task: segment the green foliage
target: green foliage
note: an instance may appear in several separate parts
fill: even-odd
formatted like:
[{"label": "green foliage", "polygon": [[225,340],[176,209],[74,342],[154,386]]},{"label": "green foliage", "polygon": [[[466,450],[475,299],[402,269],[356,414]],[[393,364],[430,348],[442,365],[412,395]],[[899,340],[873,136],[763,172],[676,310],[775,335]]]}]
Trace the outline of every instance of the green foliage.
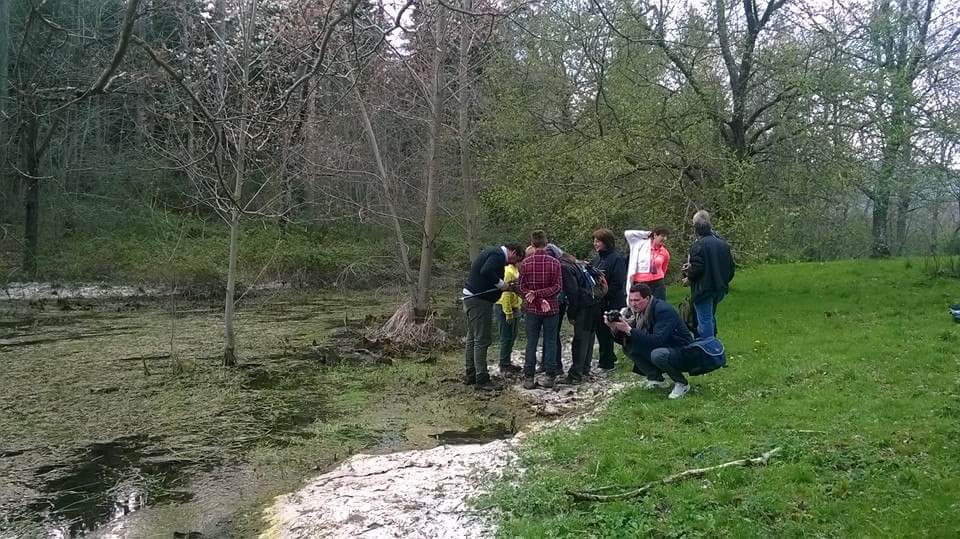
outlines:
[{"label": "green foliage", "polygon": [[[41,278],[49,280],[80,281],[110,281],[219,287],[225,282],[229,230],[217,216],[180,212],[153,206],[146,202],[139,206],[135,197],[126,201],[95,198],[73,199],[58,196],[49,203],[40,259]],[[323,224],[288,223],[282,229],[276,222],[250,219],[243,222],[238,265],[240,282],[294,281],[298,284],[330,283],[340,277],[357,285],[394,280],[397,276],[393,247],[383,228],[375,224],[360,224],[347,219]]]},{"label": "green foliage", "polygon": [[[500,510],[502,537],[735,537],[912,536],[951,537],[960,533],[956,501],[960,495],[956,449],[960,433],[960,391],[956,350],[960,329],[944,311],[957,291],[953,281],[929,278],[900,260],[819,264],[769,265],[738,274],[732,292],[719,308],[719,328],[729,353],[729,368],[693,380],[693,392],[680,402],[667,400],[664,393],[632,389],[615,399],[599,418],[576,431],[562,430],[533,437],[524,448],[519,473],[498,483],[492,495],[479,502]],[[606,504],[573,503],[564,492],[601,486],[642,484],[684,470],[756,455],[780,445],[784,452],[766,467],[729,469],[676,484],[657,487],[642,500]]]}]

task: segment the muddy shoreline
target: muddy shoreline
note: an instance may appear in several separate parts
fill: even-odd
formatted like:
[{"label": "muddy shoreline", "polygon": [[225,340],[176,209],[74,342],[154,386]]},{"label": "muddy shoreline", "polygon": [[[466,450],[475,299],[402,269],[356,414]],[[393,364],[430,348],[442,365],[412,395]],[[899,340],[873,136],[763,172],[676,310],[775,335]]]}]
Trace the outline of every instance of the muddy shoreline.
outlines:
[{"label": "muddy shoreline", "polygon": [[329,344],[339,333],[369,317],[388,316],[399,297],[348,292],[277,290],[251,295],[237,314],[242,368],[226,370],[219,366],[219,309],[215,302],[201,300],[75,299],[55,307],[20,301],[0,303],[0,347],[8,373],[0,384],[0,537],[93,535],[109,536],[109,529],[121,523],[127,535],[148,536],[197,533],[220,537],[247,537],[262,530],[261,510],[276,496],[294,490],[315,473],[327,471],[357,452],[384,454],[508,436],[537,415],[517,394],[479,395],[459,384],[460,356],[455,351],[381,362],[365,354],[341,358]]}]

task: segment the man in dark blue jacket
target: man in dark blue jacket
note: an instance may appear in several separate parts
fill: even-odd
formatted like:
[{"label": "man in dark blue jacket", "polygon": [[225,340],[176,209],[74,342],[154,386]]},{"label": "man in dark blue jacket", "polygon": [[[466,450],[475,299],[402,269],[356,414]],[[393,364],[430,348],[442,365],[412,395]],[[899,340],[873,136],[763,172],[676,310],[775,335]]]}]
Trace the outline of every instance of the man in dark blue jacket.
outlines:
[{"label": "man in dark blue jacket", "polygon": [[643,375],[647,378],[645,387],[649,389],[670,387],[664,379],[665,372],[675,383],[669,398],[674,399],[682,398],[689,390],[689,383],[678,367],[681,363],[681,349],[693,341],[692,336],[675,308],[667,302],[654,297],[648,285],[641,283],[632,285],[628,299],[629,308],[621,311],[622,319],[617,321],[605,320],[606,324],[622,343],[625,354],[634,361],[634,372]]},{"label": "man in dark blue jacket", "polygon": [[[628,260],[616,247],[614,234],[607,229],[600,229],[593,232],[594,247],[598,255],[590,262],[593,267],[603,272],[608,284],[608,291],[601,304],[601,313],[607,310],[622,309],[626,304],[626,277]],[[599,368],[609,371],[615,367],[616,356],[614,350],[614,339],[607,326],[602,323],[598,323],[596,329],[596,336],[599,346]],[[584,367],[589,372],[590,365],[589,359]]]},{"label": "man in dark blue jacket", "polygon": [[518,244],[508,244],[483,250],[472,263],[470,273],[463,289],[463,307],[466,318],[465,373],[464,383],[485,390],[493,389],[487,367],[487,350],[491,343],[493,306],[507,286],[503,279],[505,265],[516,264],[523,256],[523,250]]},{"label": "man in dark blue jacket", "polygon": [[697,238],[690,250],[688,263],[684,265],[683,272],[691,287],[691,300],[695,308],[697,319],[697,332],[699,338],[715,337],[717,333],[716,313],[717,307],[729,290],[729,284],[735,275],[735,264],[728,243],[713,232],[708,211],[700,210],[694,215],[693,224]]}]

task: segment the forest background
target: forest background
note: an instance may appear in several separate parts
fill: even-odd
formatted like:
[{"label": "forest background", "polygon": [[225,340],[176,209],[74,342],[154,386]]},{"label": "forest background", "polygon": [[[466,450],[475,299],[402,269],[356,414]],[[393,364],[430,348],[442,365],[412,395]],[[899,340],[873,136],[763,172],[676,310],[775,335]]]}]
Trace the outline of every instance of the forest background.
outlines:
[{"label": "forest background", "polygon": [[531,227],[544,227],[557,242],[583,257],[589,253],[591,230],[670,225],[678,265],[692,233],[687,225],[695,209],[708,208],[741,263],[960,253],[959,8],[933,0],[870,0],[834,3],[793,0],[689,3],[604,0],[494,3],[477,0],[436,0],[386,4],[357,0],[96,0],[13,0],[0,5],[0,269],[5,280],[96,281],[207,287],[224,293],[228,327],[238,288],[277,281],[299,284],[395,284],[405,290],[415,315],[426,316],[437,275],[458,275],[483,244],[522,240]]}]

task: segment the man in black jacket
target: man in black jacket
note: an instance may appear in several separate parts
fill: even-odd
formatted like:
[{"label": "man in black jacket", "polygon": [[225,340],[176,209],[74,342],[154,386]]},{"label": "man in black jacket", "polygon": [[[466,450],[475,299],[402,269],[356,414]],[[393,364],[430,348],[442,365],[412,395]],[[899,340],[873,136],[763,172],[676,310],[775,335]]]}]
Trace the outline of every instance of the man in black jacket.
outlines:
[{"label": "man in black jacket", "polygon": [[463,307],[466,318],[465,372],[464,383],[485,390],[493,389],[487,368],[487,350],[491,342],[491,334],[493,306],[507,286],[503,279],[505,265],[516,264],[523,256],[523,249],[514,243],[486,249],[479,254],[472,264],[469,276],[463,289]]},{"label": "man in black jacket", "polygon": [[[615,367],[616,357],[614,349],[614,338],[608,327],[603,323],[602,312],[608,310],[621,309],[626,306],[626,277],[628,260],[616,247],[614,235],[609,229],[598,229],[593,234],[593,243],[598,255],[590,262],[593,267],[603,272],[608,284],[608,291],[601,304],[601,316],[596,326],[596,333],[599,346],[599,368],[609,371]],[[589,372],[590,365],[588,360],[585,369]]]},{"label": "man in black jacket", "polygon": [[689,383],[680,369],[682,348],[694,340],[676,309],[666,301],[654,297],[648,285],[640,283],[632,286],[629,295],[629,308],[621,311],[622,319],[617,321],[606,320],[606,326],[617,335],[622,342],[625,354],[635,362],[633,372],[646,376],[646,388],[650,389],[670,387],[664,379],[665,372],[675,383],[668,398],[675,399],[682,398],[689,390]]},{"label": "man in black jacket", "polygon": [[683,269],[685,276],[691,287],[691,300],[695,308],[697,319],[697,332],[699,338],[715,337],[717,333],[716,314],[717,306],[729,290],[729,284],[735,275],[735,265],[729,245],[726,241],[714,233],[711,226],[709,213],[701,209],[693,216],[693,224],[697,238],[690,250],[688,262]]}]

